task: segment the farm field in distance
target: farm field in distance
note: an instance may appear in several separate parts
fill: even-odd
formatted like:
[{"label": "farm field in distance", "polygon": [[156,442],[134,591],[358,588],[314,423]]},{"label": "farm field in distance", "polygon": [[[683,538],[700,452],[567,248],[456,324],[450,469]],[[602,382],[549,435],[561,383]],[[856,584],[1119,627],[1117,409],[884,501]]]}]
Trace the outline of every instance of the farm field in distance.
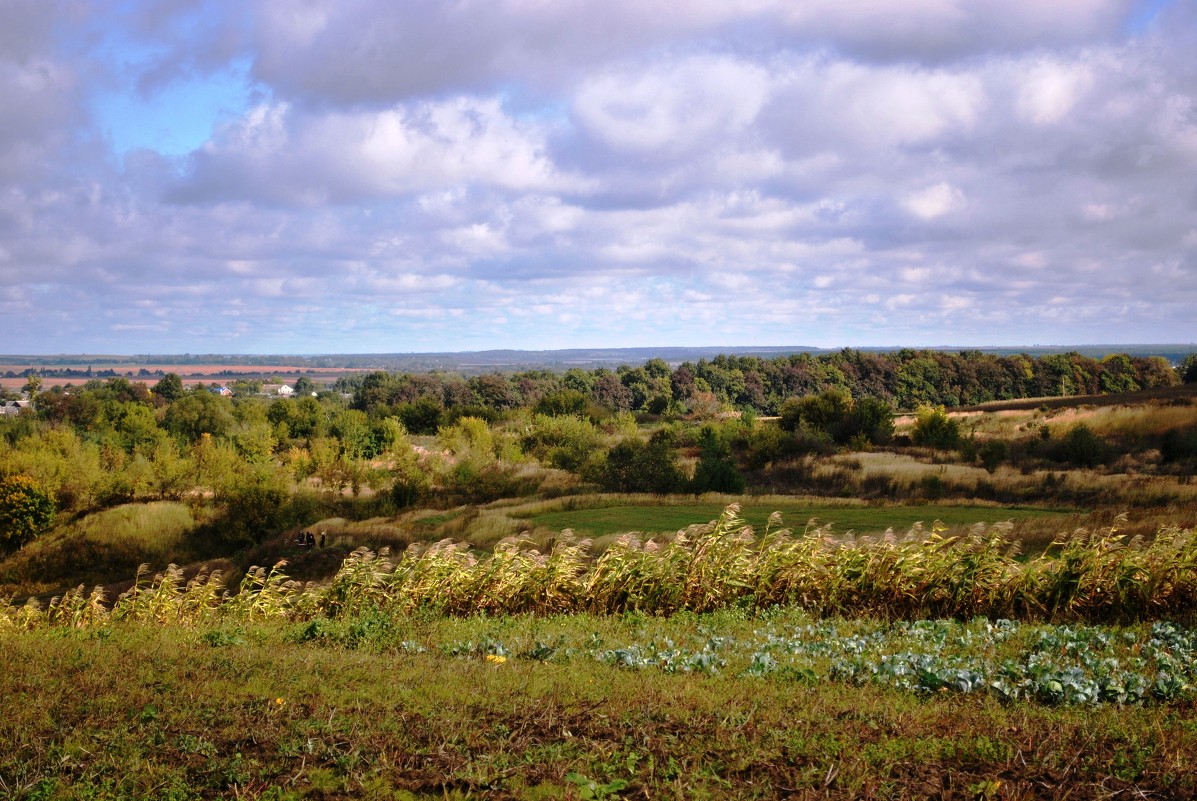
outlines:
[{"label": "farm field in distance", "polygon": [[[410,374],[287,365],[228,365],[231,398],[165,376],[44,380],[33,402],[0,419],[0,664],[0,793],[13,799],[667,798],[1193,798],[1197,788],[1197,579],[1197,386],[1156,359],[844,352],[585,370]],[[294,399],[263,396],[245,371],[277,368],[280,378],[302,368],[318,393]],[[999,405],[974,404],[993,384],[966,377],[1002,373],[1018,391]],[[794,376],[818,376],[810,389],[788,394]],[[1077,395],[1043,398],[1070,380]],[[862,377],[888,364],[890,378]]]},{"label": "farm field in distance", "polygon": [[[238,379],[266,379],[277,376],[292,381],[302,375],[318,381],[334,381],[337,377],[358,371],[334,367],[300,367],[285,365],[244,365],[221,363],[197,364],[170,364],[158,363],[106,365],[79,364],[54,365],[38,372],[47,373],[41,380],[46,389],[53,386],[81,385],[93,377],[100,380],[110,377],[119,377],[145,384],[154,384],[166,373],[178,374],[185,385],[228,381]],[[16,391],[26,384],[28,379],[20,374],[32,367],[27,363],[0,363],[0,387]],[[53,372],[72,371],[71,375],[55,375]]]}]

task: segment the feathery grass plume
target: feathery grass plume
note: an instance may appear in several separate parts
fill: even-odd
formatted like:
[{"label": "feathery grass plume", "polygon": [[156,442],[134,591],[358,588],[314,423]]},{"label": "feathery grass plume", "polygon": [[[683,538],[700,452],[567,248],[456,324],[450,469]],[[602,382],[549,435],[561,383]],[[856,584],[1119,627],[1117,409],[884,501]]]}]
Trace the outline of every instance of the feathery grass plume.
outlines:
[{"label": "feathery grass plume", "polygon": [[827,608],[829,582],[833,579],[832,564],[837,543],[832,539],[830,523],[821,527],[808,525],[801,536],[796,538],[789,529],[770,530],[760,545],[754,592],[758,608],[791,603],[821,615]]},{"label": "feathery grass plume", "polygon": [[143,583],[143,579],[150,574],[149,564],[143,564],[138,569],[134,585],[119,597],[113,608],[111,616],[113,620],[128,620],[142,622],[181,622],[179,613],[181,608],[180,589],[183,585],[183,572],[177,565],[171,564],[161,573]]},{"label": "feathery grass plume", "polygon": [[469,552],[467,543],[458,543],[445,539],[426,547],[416,544],[409,546],[393,572],[393,579],[396,588],[394,596],[400,611],[412,611],[422,608],[441,610],[447,614],[468,614],[472,611],[465,604],[467,593],[463,592],[466,577],[477,562],[477,558]]},{"label": "feathery grass plume", "polygon": [[238,591],[227,603],[229,614],[236,618],[251,620],[259,619],[288,618],[303,588],[300,583],[292,581],[283,571],[287,560],[279,560],[269,571],[259,566],[250,567],[243,578]]},{"label": "feathery grass plume", "polygon": [[50,625],[65,626],[73,628],[82,628],[101,624],[107,621],[109,617],[108,609],[104,606],[105,595],[102,587],[96,586],[89,595],[84,595],[84,585],[80,585],[58,597],[52,598],[45,612],[46,622]]},{"label": "feathery grass plume", "polygon": [[[740,508],[739,504],[731,504],[724,511],[716,523],[699,536],[685,539],[690,548],[683,581],[683,588],[680,602],[681,608],[696,612],[707,612],[730,605],[750,591],[755,583],[753,579],[757,560],[753,549],[754,539],[752,528],[746,525],[739,516]],[[680,536],[673,544],[679,546]]]},{"label": "feathery grass plume", "polygon": [[396,569],[389,558],[389,549],[383,547],[377,554],[364,546],[354,550],[346,559],[328,586],[321,593],[321,610],[330,617],[358,614],[372,607],[387,607],[393,599],[393,590],[386,578]]},{"label": "feathery grass plume", "polygon": [[1116,622],[1193,618],[1197,603],[1197,539],[1192,528],[1165,527],[1149,542],[1119,534],[1124,518],[1096,534],[1080,529],[1028,562],[1019,562],[1008,524],[978,525],[962,536],[949,536],[938,521],[927,530],[919,523],[899,538],[890,530],[880,537],[833,536],[830,527],[809,523],[800,537],[781,527],[780,516],[771,516],[759,541],[732,505],[716,521],[690,527],[660,541],[621,534],[597,560],[591,557],[590,543],[565,530],[546,554],[525,540],[504,539],[490,555],[476,556],[465,543],[443,540],[431,546],[411,545],[396,564],[386,551],[355,550],[327,586],[302,585],[287,578],[282,561],[271,570],[251,567],[234,596],[225,593],[219,572],[200,573],[184,585],[182,571],[174,564],[151,579],[148,565],[140,566],[134,584],[107,613],[99,588],[86,597],[81,586],[53,599],[44,612],[34,600],[19,608],[4,604],[0,610],[0,627],[92,626],[122,620],[193,626],[220,615],[250,619],[357,615],[374,608],[396,614],[427,608],[448,615],[639,611],[662,616],[682,610],[705,612],[740,604],[755,606],[797,605],[816,615],[875,616],[889,619],[1003,617],[1026,620]]},{"label": "feathery grass plume", "polygon": [[526,592],[535,600],[536,611],[546,615],[575,611],[579,609],[583,590],[583,580],[587,570],[591,541],[587,539],[576,540],[571,530],[565,529],[557,538],[548,557],[534,574]]},{"label": "feathery grass plume", "polygon": [[47,617],[40,604],[35,598],[29,598],[24,605],[14,608],[11,618],[13,627],[22,630],[30,630],[40,628],[48,623]]},{"label": "feathery grass plume", "polygon": [[513,538],[505,538],[496,544],[490,555],[477,561],[469,570],[465,571],[461,588],[465,605],[476,612],[493,614],[508,611],[513,613],[531,611],[525,608],[527,599],[523,586],[530,573],[536,569],[540,554],[534,550],[526,551],[521,548],[521,541]]},{"label": "feathery grass plume", "polygon": [[477,562],[471,570],[470,591],[473,597],[473,607],[477,612],[518,614],[529,613],[542,615],[576,610],[581,593],[581,577],[585,574],[587,541],[577,543],[570,532],[563,532],[548,555],[534,548],[529,541],[511,538],[500,541],[490,556]]},{"label": "feathery grass plume", "polygon": [[[141,563],[136,570],[134,584],[119,596],[113,606],[111,616],[114,621],[127,620],[125,619],[136,620],[141,619],[140,608],[143,603],[143,598],[147,591],[150,578],[151,568],[148,563]],[[147,583],[143,588],[143,581]]]},{"label": "feathery grass plume", "polygon": [[684,548],[685,534],[680,532],[673,542],[662,549],[650,540],[647,546],[634,534],[619,535],[599,558],[591,570],[583,591],[588,611],[600,613],[618,613],[628,611],[641,611],[659,614],[667,614],[677,609],[677,598],[680,594],[678,582],[667,580],[674,572],[671,568]]},{"label": "feathery grass plume", "polygon": [[200,625],[208,622],[222,611],[222,605],[226,597],[222,574],[218,569],[210,572],[202,570],[187,583],[180,596],[179,603],[179,620],[195,625]]}]

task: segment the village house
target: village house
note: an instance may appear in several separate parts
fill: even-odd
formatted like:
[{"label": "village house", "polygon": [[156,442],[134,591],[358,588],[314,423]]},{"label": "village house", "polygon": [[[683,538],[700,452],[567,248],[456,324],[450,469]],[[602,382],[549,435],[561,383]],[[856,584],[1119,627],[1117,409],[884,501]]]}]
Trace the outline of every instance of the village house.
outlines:
[{"label": "village house", "polygon": [[18,400],[14,401],[6,401],[0,402],[0,416],[11,416],[19,414],[21,410],[31,407],[31,401],[27,400]]}]

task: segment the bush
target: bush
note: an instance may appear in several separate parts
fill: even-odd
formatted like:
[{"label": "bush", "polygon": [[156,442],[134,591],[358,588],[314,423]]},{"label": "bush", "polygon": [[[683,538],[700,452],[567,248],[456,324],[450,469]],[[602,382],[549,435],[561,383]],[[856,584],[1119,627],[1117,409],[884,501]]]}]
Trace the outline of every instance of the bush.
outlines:
[{"label": "bush", "polygon": [[1161,456],[1165,462],[1171,462],[1197,458],[1197,426],[1192,426],[1185,428],[1175,428],[1167,430],[1164,434],[1161,441]]},{"label": "bush", "polygon": [[691,483],[692,491],[696,494],[713,492],[738,495],[743,493],[746,488],[746,480],[730,459],[714,456],[701,458],[697,464],[694,477]]},{"label": "bush", "polygon": [[566,416],[554,417],[536,414],[521,443],[523,450],[542,462],[557,468],[578,473],[600,447],[602,440],[601,432],[588,420],[578,417]]},{"label": "bush", "polygon": [[703,427],[699,436],[701,454],[691,485],[691,490],[697,494],[709,492],[718,492],[732,494],[742,494],[746,486],[746,481],[732,461],[728,441],[733,435],[713,425],[708,424]]},{"label": "bush", "polygon": [[915,444],[933,448],[948,449],[956,447],[960,438],[959,427],[956,421],[949,417],[943,406],[934,407],[930,406],[923,406],[918,409],[912,437]]},{"label": "bush", "polygon": [[666,494],[679,491],[685,484],[685,479],[676,463],[673,449],[663,442],[645,443],[639,440],[630,439],[617,444],[607,455],[606,461],[598,472],[598,480],[605,490],[616,492],[645,492],[657,494]]},{"label": "bush", "polygon": [[1103,440],[1084,424],[1079,424],[1069,431],[1058,446],[1057,452],[1061,460],[1075,466],[1086,467],[1094,467],[1104,462],[1107,449]]},{"label": "bush", "polygon": [[977,452],[982,465],[991,475],[1001,463],[1006,460],[1009,450],[1006,442],[1001,440],[989,440],[982,444]]},{"label": "bush", "polygon": [[570,416],[583,416],[589,413],[590,401],[588,396],[576,390],[569,389],[548,393],[541,398],[533,409],[534,413],[551,417]]},{"label": "bush", "polygon": [[782,430],[794,433],[805,432],[824,434],[840,445],[854,441],[859,443],[863,440],[877,444],[888,442],[893,433],[894,417],[889,402],[869,396],[855,401],[846,390],[832,389],[815,395],[788,399],[781,405],[779,426]]},{"label": "bush", "polygon": [[46,530],[52,525],[57,509],[52,496],[31,477],[20,475],[12,475],[0,479],[0,552],[14,551]]}]

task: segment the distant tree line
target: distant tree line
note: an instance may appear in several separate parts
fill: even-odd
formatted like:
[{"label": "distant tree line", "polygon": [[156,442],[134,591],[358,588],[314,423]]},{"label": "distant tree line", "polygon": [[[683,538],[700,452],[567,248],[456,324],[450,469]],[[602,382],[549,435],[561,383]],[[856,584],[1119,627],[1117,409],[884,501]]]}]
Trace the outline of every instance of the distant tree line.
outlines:
[{"label": "distant tree line", "polygon": [[1175,370],[1164,358],[1111,354],[1099,360],[1076,352],[1035,357],[1024,355],[1001,356],[973,351],[904,350],[880,353],[848,349],[828,354],[802,354],[771,359],[748,356],[722,356],[672,367],[659,358],[639,366],[558,372],[539,370],[465,378],[447,373],[393,373],[378,371],[339,378],[333,389],[351,395],[353,408],[372,414],[384,413],[399,417],[410,432],[431,433],[448,418],[467,414],[493,419],[496,414],[523,406],[548,414],[583,413],[595,409],[617,412],[708,415],[727,409],[771,416],[781,414],[786,401],[834,390],[856,400],[871,398],[895,408],[913,410],[921,406],[959,407],[999,400],[1128,392],[1177,385],[1187,372],[1197,374],[1190,359]]}]

